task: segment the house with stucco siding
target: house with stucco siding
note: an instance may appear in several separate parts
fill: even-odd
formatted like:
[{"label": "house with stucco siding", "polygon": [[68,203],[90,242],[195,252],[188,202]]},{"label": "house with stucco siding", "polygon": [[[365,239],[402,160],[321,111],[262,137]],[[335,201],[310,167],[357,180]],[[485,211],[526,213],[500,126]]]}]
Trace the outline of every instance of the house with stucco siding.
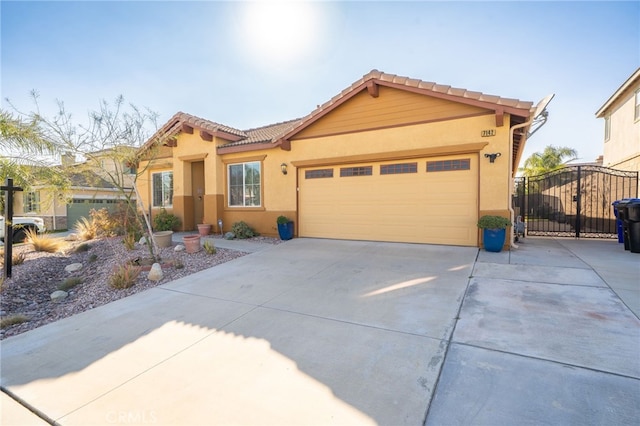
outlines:
[{"label": "house with stucco siding", "polygon": [[221,219],[226,232],[234,222],[243,220],[263,235],[277,235],[276,218],[283,214],[295,221],[295,235],[305,237],[478,246],[481,242],[476,223],[481,215],[494,214],[513,219],[511,200],[514,176],[521,157],[535,110],[532,103],[385,73],[373,70],[303,118],[252,129],[242,130],[181,112],[174,115],[142,148],[137,187],[144,207],[154,215],[164,209],[181,217],[183,230],[194,230],[198,223],[217,224]]},{"label": "house with stucco siding", "polygon": [[596,113],[596,118],[604,118],[604,137],[603,166],[623,170],[640,172],[640,67],[611,95],[611,96],[600,108]]}]

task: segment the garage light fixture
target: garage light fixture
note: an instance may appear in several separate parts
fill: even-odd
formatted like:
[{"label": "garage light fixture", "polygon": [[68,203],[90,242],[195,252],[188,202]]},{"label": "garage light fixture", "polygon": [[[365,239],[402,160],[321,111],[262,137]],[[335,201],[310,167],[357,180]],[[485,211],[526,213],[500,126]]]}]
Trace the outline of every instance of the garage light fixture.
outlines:
[{"label": "garage light fixture", "polygon": [[496,158],[501,156],[501,153],[488,153],[484,154],[485,158],[489,158],[490,162],[490,163],[494,163]]},{"label": "garage light fixture", "polygon": [[281,166],[281,170],[283,175],[287,175],[287,165],[286,163],[282,163]]}]

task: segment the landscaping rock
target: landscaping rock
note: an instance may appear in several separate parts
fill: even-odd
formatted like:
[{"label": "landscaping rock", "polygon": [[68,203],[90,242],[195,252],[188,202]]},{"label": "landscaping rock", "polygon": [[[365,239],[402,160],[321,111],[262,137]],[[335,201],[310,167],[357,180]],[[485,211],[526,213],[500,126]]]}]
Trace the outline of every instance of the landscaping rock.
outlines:
[{"label": "landscaping rock", "polygon": [[148,274],[148,279],[152,281],[159,281],[163,278],[163,274],[160,263],[154,263],[151,267],[151,268]]},{"label": "landscaping rock", "polygon": [[54,291],[56,292],[51,293],[50,297],[53,302],[60,302],[68,297],[68,293],[64,291],[60,290]]},{"label": "landscaping rock", "polygon": [[66,272],[70,273],[78,271],[81,269],[82,269],[83,265],[82,263],[73,263],[68,265],[64,268]]},{"label": "landscaping rock", "polygon": [[224,239],[229,240],[235,239],[235,234],[232,232],[228,232],[224,234]]},{"label": "landscaping rock", "polygon": [[175,246],[174,251],[175,252],[181,252],[185,250],[185,246],[181,244],[179,244]]},{"label": "landscaping rock", "polygon": [[145,237],[143,235],[143,238],[142,236],[138,242],[138,244],[142,245],[146,245],[147,243],[147,241]]}]

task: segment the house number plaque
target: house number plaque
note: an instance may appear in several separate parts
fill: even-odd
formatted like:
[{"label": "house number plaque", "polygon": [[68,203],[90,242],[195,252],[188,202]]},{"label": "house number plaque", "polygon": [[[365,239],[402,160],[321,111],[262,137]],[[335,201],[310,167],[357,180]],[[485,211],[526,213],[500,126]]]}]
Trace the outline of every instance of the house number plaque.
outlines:
[{"label": "house number plaque", "polygon": [[491,129],[489,130],[482,130],[481,133],[481,137],[488,137],[495,136],[495,129]]}]

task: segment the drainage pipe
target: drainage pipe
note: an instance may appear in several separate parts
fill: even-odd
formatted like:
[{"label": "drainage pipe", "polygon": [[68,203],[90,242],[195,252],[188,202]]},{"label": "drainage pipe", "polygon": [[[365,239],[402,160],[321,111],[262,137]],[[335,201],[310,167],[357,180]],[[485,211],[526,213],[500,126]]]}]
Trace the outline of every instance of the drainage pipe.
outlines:
[{"label": "drainage pipe", "polygon": [[[513,203],[512,199],[513,193],[515,173],[513,173],[513,151],[514,135],[516,130],[527,127],[533,122],[533,118],[530,118],[529,120],[521,124],[516,125],[510,128],[509,139],[509,152],[508,159],[509,157],[508,189],[508,206],[510,214],[510,218],[512,226],[512,231],[515,221],[515,214],[512,203]],[[510,240],[510,247],[518,248],[518,246],[515,242],[515,233],[511,231]],[[527,137],[525,134],[525,142]]]}]

